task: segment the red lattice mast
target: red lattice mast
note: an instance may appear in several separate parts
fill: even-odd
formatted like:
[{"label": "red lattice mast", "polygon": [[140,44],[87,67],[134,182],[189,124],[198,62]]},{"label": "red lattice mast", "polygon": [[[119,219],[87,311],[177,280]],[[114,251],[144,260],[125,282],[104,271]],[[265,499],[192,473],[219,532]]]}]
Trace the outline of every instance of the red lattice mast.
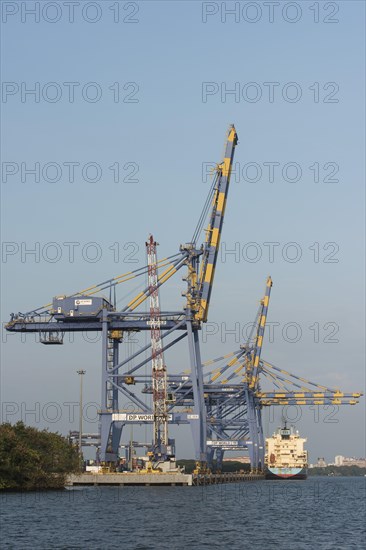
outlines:
[{"label": "red lattice mast", "polygon": [[152,380],[153,402],[154,426],[154,445],[161,449],[162,445],[168,445],[167,399],[167,375],[162,345],[161,334],[161,320],[159,298],[157,262],[157,244],[151,234],[147,243],[146,241],[148,265],[148,281],[150,301],[151,346],[152,360]]}]

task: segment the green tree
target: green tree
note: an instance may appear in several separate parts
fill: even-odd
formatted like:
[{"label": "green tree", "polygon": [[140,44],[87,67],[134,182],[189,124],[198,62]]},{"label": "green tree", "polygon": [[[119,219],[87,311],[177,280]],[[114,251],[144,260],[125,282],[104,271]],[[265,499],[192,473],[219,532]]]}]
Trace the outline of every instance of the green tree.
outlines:
[{"label": "green tree", "polygon": [[7,423],[0,425],[0,490],[12,489],[29,490],[57,489],[64,488],[67,474],[77,472],[80,466],[80,461],[77,449],[71,445],[67,439],[59,434],[26,426],[21,421],[14,425]]}]

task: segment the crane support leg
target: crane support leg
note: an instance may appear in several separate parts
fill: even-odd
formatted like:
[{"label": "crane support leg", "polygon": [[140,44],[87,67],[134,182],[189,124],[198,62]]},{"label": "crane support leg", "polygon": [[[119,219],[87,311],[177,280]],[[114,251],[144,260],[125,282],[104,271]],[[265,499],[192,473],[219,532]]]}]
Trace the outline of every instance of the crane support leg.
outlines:
[{"label": "crane support leg", "polygon": [[211,471],[213,468],[213,464],[215,449],[211,447],[208,447],[207,450],[207,466]]},{"label": "crane support leg", "polygon": [[108,329],[108,320],[107,322],[105,311],[103,311],[102,328],[102,374],[101,397],[100,426],[100,436],[101,444],[99,456],[102,463],[107,461],[107,452],[110,435],[111,424],[112,422],[112,414],[107,412],[107,388],[108,376],[107,367]]},{"label": "crane support leg", "polygon": [[224,450],[219,448],[216,451],[217,465],[216,463],[217,472],[221,472],[222,470],[223,461],[224,455]]},{"label": "crane support leg", "polygon": [[259,444],[258,449],[258,468],[261,472],[264,468],[265,446],[265,442],[264,438],[262,418],[261,409],[257,407],[256,409],[257,417],[258,440]]},{"label": "crane support leg", "polygon": [[[119,363],[119,341],[116,339],[111,340],[113,341],[109,340],[110,344],[108,344],[112,346],[112,360],[108,366],[108,370],[113,369],[112,372],[114,372],[114,369]],[[118,401],[119,393],[118,388],[113,384],[112,391],[112,401],[113,411],[118,411],[119,407]],[[118,368],[115,372],[115,374],[118,374]]]},{"label": "crane support leg", "polygon": [[252,392],[248,389],[246,392],[247,397],[248,415],[248,423],[249,429],[250,443],[248,446],[251,465],[252,471],[257,471],[259,466],[258,462],[258,452],[259,444],[257,424],[257,419],[254,400]]},{"label": "crane support leg", "polygon": [[118,401],[119,391],[111,382],[110,375],[118,364],[119,360],[119,346],[120,338],[116,338],[114,334],[109,332],[107,317],[107,311],[103,309],[102,332],[102,385],[101,400],[100,423],[100,437],[101,445],[99,455],[101,462],[105,463],[116,462],[118,459],[118,452],[122,430],[122,424],[112,421],[112,413],[118,410]]},{"label": "crane support leg", "polygon": [[118,453],[122,432],[123,426],[124,424],[120,422],[113,422],[112,425],[111,437],[112,451],[113,456],[117,458],[112,460],[118,460]]},{"label": "crane support leg", "polygon": [[187,324],[188,339],[190,359],[191,369],[194,404],[193,408],[194,412],[194,417],[190,422],[195,450],[196,460],[199,464],[199,468],[205,469],[207,463],[206,440],[207,435],[206,418],[206,412],[204,399],[203,380],[201,358],[200,354],[198,332],[196,328],[192,327],[192,322],[188,319]]},{"label": "crane support leg", "polygon": [[102,412],[100,414],[100,437],[101,435],[100,443],[100,447],[99,456],[101,463],[111,462],[113,458],[111,451],[110,436],[111,432],[112,420],[112,413]]}]

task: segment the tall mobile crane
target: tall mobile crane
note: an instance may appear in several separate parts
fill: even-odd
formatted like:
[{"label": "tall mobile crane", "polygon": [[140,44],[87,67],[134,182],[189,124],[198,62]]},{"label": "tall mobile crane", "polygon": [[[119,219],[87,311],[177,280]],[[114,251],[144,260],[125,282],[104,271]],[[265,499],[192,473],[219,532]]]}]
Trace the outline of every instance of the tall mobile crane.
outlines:
[{"label": "tall mobile crane", "polygon": [[157,266],[157,244],[151,234],[146,244],[148,263],[148,272],[150,311],[151,341],[152,375],[152,389],[154,424],[153,429],[153,452],[155,460],[166,457],[168,442],[167,390],[167,371],[165,363],[161,335],[161,315],[159,299],[158,277]]}]

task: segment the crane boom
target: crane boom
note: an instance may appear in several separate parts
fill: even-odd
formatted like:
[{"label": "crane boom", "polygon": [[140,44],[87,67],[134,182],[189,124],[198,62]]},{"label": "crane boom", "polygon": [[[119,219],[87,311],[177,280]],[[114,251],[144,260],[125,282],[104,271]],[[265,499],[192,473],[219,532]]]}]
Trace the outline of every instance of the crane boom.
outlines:
[{"label": "crane boom", "polygon": [[234,125],[230,125],[226,143],[224,160],[217,166],[217,182],[212,203],[212,207],[209,224],[206,230],[206,237],[200,273],[197,283],[198,287],[199,305],[195,319],[203,322],[207,322],[208,311],[211,294],[221,235],[232,167],[235,149],[238,141],[238,137]]},{"label": "crane boom", "polygon": [[259,367],[264,334],[268,310],[271,290],[273,282],[270,276],[267,278],[265,295],[261,301],[261,306],[258,320],[258,324],[256,337],[252,359],[249,363],[247,370],[247,380],[250,388],[252,389],[256,386],[258,379],[258,371]]}]

